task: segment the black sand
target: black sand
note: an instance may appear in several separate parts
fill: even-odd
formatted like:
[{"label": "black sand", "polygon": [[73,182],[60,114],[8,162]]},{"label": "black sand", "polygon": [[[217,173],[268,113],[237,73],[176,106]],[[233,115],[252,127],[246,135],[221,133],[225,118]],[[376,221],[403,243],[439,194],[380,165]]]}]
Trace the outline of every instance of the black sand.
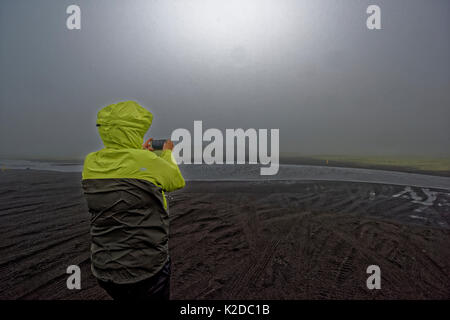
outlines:
[{"label": "black sand", "polygon": [[[189,182],[187,188],[170,194],[171,234],[170,245],[173,264],[171,295],[173,299],[437,299],[450,299],[450,194],[443,190],[434,190],[436,198],[430,205],[404,196],[392,197],[405,189],[401,186],[340,182]],[[0,299],[109,299],[90,274],[89,246],[89,217],[80,186],[81,173],[67,173],[27,170],[6,170],[0,174]],[[66,288],[66,267],[72,264],[80,265],[82,272],[82,289],[71,291]],[[366,285],[366,267],[373,264],[380,266],[382,275],[381,290],[367,290]],[[419,195],[423,195],[421,188],[412,188]]]}]

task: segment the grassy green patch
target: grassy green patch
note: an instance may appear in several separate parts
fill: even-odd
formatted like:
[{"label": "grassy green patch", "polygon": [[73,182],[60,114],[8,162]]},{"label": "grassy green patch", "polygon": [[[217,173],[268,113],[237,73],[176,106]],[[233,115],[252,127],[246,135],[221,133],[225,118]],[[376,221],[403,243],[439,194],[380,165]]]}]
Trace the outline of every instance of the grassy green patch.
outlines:
[{"label": "grassy green patch", "polygon": [[409,168],[427,171],[450,171],[450,157],[435,158],[421,157],[400,157],[378,156],[350,156],[328,155],[321,155],[317,156],[311,156],[312,159],[322,160],[326,163],[327,160],[337,162],[353,164],[375,166],[387,166]]}]

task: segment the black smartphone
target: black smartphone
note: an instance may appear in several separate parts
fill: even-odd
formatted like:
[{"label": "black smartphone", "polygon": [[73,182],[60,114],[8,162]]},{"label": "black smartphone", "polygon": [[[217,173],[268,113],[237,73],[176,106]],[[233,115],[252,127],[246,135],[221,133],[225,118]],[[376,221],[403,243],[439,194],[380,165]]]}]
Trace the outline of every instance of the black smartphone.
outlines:
[{"label": "black smartphone", "polygon": [[157,140],[152,140],[151,143],[151,147],[155,150],[162,150],[165,142],[168,139],[155,139]]}]

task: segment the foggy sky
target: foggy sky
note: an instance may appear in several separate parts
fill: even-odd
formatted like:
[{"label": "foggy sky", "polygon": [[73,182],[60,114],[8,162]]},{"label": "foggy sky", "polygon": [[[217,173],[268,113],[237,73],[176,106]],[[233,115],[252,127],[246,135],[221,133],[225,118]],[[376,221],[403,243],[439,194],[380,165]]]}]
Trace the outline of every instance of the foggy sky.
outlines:
[{"label": "foggy sky", "polygon": [[[446,0],[415,0],[389,1],[373,0],[331,1],[272,0],[210,1],[191,0],[127,1],[98,0],[94,1],[33,1],[1,0],[0,5],[0,157],[82,159],[86,154],[103,147],[94,124],[98,110],[109,104],[126,100],[136,100],[154,114],[154,122],[147,136],[166,137],[176,128],[193,129],[193,120],[203,120],[203,128],[280,128],[280,152],[304,155],[318,154],[379,155],[450,155],[450,2]],[[369,4],[380,5],[382,30],[371,31],[366,28],[366,9]],[[81,30],[67,30],[66,25],[66,7],[74,3],[81,7]]]}]

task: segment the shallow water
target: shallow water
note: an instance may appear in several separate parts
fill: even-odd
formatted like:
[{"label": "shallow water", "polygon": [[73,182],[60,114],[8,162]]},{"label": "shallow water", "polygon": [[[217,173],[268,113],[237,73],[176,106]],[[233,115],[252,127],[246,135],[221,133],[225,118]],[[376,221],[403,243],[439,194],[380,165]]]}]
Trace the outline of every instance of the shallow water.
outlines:
[{"label": "shallow water", "polygon": [[[303,165],[280,165],[278,174],[270,176],[264,176],[260,175],[260,169],[262,166],[258,164],[248,164],[236,165],[225,164],[221,165],[191,164],[181,164],[180,168],[185,179],[191,181],[195,181],[240,180],[299,180],[344,181],[378,183],[441,189],[450,190],[450,178],[420,174],[391,171],[369,169],[336,167]],[[45,170],[65,172],[82,172],[82,161],[41,161],[19,160],[0,160],[0,168],[7,169],[22,169]]]}]

